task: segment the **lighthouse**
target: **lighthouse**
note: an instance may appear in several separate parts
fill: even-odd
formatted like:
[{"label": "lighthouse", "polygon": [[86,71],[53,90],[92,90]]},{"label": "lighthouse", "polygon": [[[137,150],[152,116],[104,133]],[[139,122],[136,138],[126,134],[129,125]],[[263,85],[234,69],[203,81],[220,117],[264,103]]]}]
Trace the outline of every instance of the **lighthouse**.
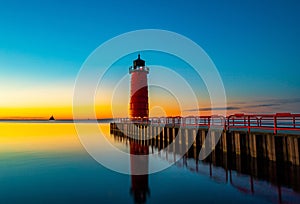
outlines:
[{"label": "lighthouse", "polygon": [[[145,203],[146,199],[150,192],[149,188],[148,179],[148,160],[149,148],[148,144],[143,144],[139,142],[134,140],[130,140],[130,146],[131,178],[131,186],[130,191],[134,198],[135,203]],[[137,119],[148,118],[149,114],[148,103],[148,88],[147,75],[149,72],[149,68],[145,66],[145,61],[141,59],[139,54],[137,59],[133,61],[133,65],[129,69],[129,74],[131,74],[131,82],[130,86],[131,90],[130,95],[130,102],[129,106],[130,112],[130,116],[131,120],[135,121]],[[142,175],[136,175],[141,171],[146,173]],[[140,158],[135,156],[140,155]]]},{"label": "lighthouse", "polygon": [[133,61],[133,65],[129,69],[129,74],[131,74],[131,85],[130,106],[130,115],[131,119],[140,118],[146,118],[149,116],[148,101],[148,88],[147,75],[149,72],[149,68],[145,66],[145,61],[140,58],[140,54],[139,54],[137,59]]}]

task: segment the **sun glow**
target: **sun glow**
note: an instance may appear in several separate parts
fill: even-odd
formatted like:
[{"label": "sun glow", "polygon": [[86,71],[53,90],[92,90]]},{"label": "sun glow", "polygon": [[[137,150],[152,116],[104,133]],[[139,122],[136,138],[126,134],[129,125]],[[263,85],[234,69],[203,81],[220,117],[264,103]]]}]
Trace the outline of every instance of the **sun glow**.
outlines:
[{"label": "sun glow", "polygon": [[48,151],[53,150],[68,151],[72,150],[81,149],[82,147],[79,140],[76,135],[74,124],[70,123],[66,124],[62,123],[57,123],[53,124],[49,123],[39,123],[39,126],[35,123],[0,123],[0,151],[18,151],[23,150],[30,151],[37,150]]}]

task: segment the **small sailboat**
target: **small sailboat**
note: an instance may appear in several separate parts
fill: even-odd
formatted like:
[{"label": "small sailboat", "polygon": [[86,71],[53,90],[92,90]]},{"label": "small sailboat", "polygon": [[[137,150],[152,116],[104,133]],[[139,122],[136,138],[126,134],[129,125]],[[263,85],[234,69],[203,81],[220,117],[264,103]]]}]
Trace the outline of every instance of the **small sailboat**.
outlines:
[{"label": "small sailboat", "polygon": [[54,119],[53,114],[49,119],[49,121],[55,121],[55,117]]}]

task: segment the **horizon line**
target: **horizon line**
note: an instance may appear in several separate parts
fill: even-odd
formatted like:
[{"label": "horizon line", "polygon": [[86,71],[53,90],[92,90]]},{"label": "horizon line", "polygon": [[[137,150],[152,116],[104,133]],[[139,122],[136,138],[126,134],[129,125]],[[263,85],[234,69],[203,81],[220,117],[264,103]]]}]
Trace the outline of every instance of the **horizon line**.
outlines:
[{"label": "horizon line", "polygon": [[[300,113],[283,112],[279,112],[257,113],[250,113],[239,112],[225,116],[221,115],[203,115],[199,114],[198,116],[208,117],[213,116],[221,116],[226,117],[234,115],[296,115],[300,114]],[[0,121],[49,121],[49,118],[43,117],[23,117],[19,116],[21,117],[0,117]],[[111,118],[113,117],[103,118],[99,118],[93,119],[95,118],[83,118],[79,119],[69,118],[59,118],[54,120],[57,121],[84,121],[103,120],[111,120],[123,118],[131,118],[128,116],[126,117],[119,117]],[[174,116],[159,116],[147,117],[150,118],[158,118],[177,117],[197,117],[197,115],[193,115],[183,116],[178,115]]]}]

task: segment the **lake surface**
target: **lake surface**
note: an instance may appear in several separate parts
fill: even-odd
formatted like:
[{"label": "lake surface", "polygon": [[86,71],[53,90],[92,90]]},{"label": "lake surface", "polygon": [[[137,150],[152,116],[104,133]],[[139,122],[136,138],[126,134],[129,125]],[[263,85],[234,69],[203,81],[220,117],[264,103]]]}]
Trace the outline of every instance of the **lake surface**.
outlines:
[{"label": "lake surface", "polygon": [[[237,158],[221,154],[216,154],[213,160],[211,156],[204,161],[196,161],[193,156],[197,150],[188,152],[183,158],[163,171],[148,175],[134,176],[117,173],[104,167],[93,159],[86,151],[80,142],[73,123],[50,123],[0,122],[0,203],[133,203],[137,202],[156,203],[216,202],[249,203],[300,203],[300,172],[299,167],[282,165],[264,161],[257,161],[254,168],[248,158]],[[99,125],[110,142],[118,148],[129,151],[128,141],[123,140],[109,133],[109,123]],[[167,151],[161,151],[161,156],[156,158],[158,162],[169,162],[174,155]],[[223,166],[223,160],[227,160],[229,165]],[[92,124],[86,123],[87,129]],[[107,152],[108,159],[111,153]]]}]

